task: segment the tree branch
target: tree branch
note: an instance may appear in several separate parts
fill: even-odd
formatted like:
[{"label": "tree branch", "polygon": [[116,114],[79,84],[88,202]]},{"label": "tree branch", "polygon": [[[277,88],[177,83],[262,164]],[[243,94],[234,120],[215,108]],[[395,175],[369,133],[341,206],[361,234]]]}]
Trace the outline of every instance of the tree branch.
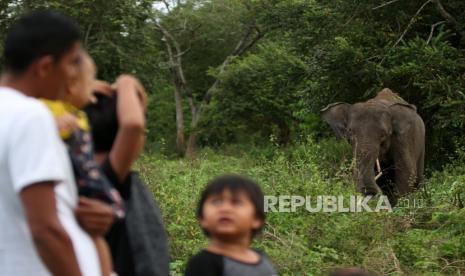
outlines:
[{"label": "tree branch", "polygon": [[252,33],[251,31],[248,36],[249,37],[251,36],[253,31],[255,31],[256,33],[252,39],[248,42],[247,43],[243,43],[242,47],[239,50],[235,55],[236,56],[240,56],[256,44],[257,41],[262,38],[263,34],[259,31],[261,30],[255,26],[250,29],[252,29]]},{"label": "tree branch", "polygon": [[93,23],[89,24],[89,25],[86,32],[84,40],[84,46],[87,47],[88,47],[88,41],[92,27],[93,27]]},{"label": "tree branch", "polygon": [[418,16],[421,12],[426,6],[428,4],[434,0],[428,0],[419,8],[415,14],[411,19],[409,23],[399,38],[392,47],[393,48],[395,48],[400,42],[413,24]]},{"label": "tree branch", "polygon": [[193,119],[192,118],[191,122],[198,122],[198,118],[196,118],[197,114],[197,108],[194,101],[192,94],[191,92],[190,95],[186,98],[188,98],[188,103],[191,111],[191,115]]},{"label": "tree branch", "polygon": [[[222,75],[226,69],[235,57],[243,55],[246,51],[255,45],[256,43],[263,35],[254,23],[248,26],[248,28],[246,32],[242,38],[237,44],[233,51],[225,59],[219,68],[218,76]],[[196,124],[200,118],[202,110],[206,104],[208,104],[214,92],[217,88],[220,83],[220,79],[217,77],[214,82],[207,91],[199,104],[195,118],[194,124]],[[249,39],[255,33],[254,37]]]},{"label": "tree branch", "polygon": [[172,34],[158,22],[155,23],[158,28],[162,33],[167,40],[166,39],[167,42],[172,44],[174,47],[176,53],[173,57],[175,58],[174,63],[177,70],[176,71],[178,75],[180,82],[184,85],[186,84],[186,80],[184,74],[182,64],[182,56],[183,52],[179,44]]},{"label": "tree branch", "polygon": [[436,23],[432,25],[431,26],[431,30],[428,38],[426,42],[426,44],[427,46],[430,42],[433,36],[434,31],[437,26],[442,24],[446,22],[447,21],[441,21]]},{"label": "tree branch", "polygon": [[[388,53],[394,48],[398,45],[408,31],[415,21],[415,20],[421,12],[426,6],[428,4],[434,0],[427,0],[417,11],[410,20],[407,26],[398,39],[389,50]],[[385,55],[378,64],[379,65],[383,64],[387,57],[387,55]]]},{"label": "tree branch", "polygon": [[[241,56],[257,42],[263,35],[259,32],[249,41],[248,41],[254,30],[258,30],[254,26],[250,26],[246,33],[243,37],[237,44],[235,48],[232,53],[228,56],[226,58],[221,65],[219,69],[218,75],[221,75],[236,56]],[[203,102],[208,103],[211,97],[211,95],[216,89],[220,82],[219,78],[217,78],[213,84],[207,91],[203,99]]]},{"label": "tree branch", "polygon": [[445,9],[440,0],[432,0],[435,4],[436,8],[441,15],[446,21],[449,24],[456,30],[457,34],[461,39],[465,38],[465,31],[460,29],[460,26],[457,20]]},{"label": "tree branch", "polygon": [[162,0],[162,1],[164,4],[169,14],[171,11],[169,4],[166,0]]},{"label": "tree branch", "polygon": [[180,53],[175,55],[174,57],[178,58],[178,57],[182,56],[186,53],[192,48],[190,46],[189,48]]},{"label": "tree branch", "polygon": [[401,1],[399,0],[391,0],[393,1],[389,1],[373,8],[371,9],[374,10],[387,6],[396,2]]},{"label": "tree branch", "polygon": [[452,25],[457,26],[458,24],[454,17],[449,13],[446,11],[444,7],[440,1],[441,0],[433,0],[433,1],[436,5],[436,7],[439,12],[442,16],[448,23]]}]

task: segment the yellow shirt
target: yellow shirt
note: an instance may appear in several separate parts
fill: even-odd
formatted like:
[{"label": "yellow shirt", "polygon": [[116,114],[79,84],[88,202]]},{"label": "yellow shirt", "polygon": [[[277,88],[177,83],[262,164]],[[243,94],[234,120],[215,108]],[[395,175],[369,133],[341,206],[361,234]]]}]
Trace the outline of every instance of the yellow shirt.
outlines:
[{"label": "yellow shirt", "polygon": [[[56,119],[57,118],[64,115],[67,113],[74,115],[78,120],[78,127],[88,132],[90,129],[87,116],[86,116],[85,112],[82,111],[70,104],[59,100],[53,100],[41,99],[42,102],[46,104]],[[70,130],[64,129],[60,129],[60,135],[62,139],[68,139],[73,132]]]}]

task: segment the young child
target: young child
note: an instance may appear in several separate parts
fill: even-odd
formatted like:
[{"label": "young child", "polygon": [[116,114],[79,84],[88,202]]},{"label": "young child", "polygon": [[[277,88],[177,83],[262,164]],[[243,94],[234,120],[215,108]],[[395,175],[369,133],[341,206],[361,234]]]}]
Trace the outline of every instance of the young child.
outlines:
[{"label": "young child", "polygon": [[[92,59],[87,53],[83,52],[81,58],[81,71],[76,79],[69,83],[65,94],[58,101],[42,100],[52,112],[56,118],[61,137],[67,146],[72,163],[79,194],[82,196],[99,199],[111,205],[115,211],[115,214],[118,218],[124,216],[124,212],[121,198],[117,191],[101,172],[99,166],[94,160],[90,130],[87,118],[84,112],[80,110],[91,101],[93,86],[95,81],[96,69]],[[107,244],[102,236],[95,236],[94,239],[99,255],[102,271],[102,275],[106,276],[111,274],[112,268],[111,255]]]},{"label": "young child", "polygon": [[209,246],[190,259],[185,274],[187,276],[239,276],[243,275],[252,276],[272,276],[277,274],[270,261],[264,253],[250,248],[253,237],[260,231],[264,224],[265,219],[264,206],[264,196],[259,186],[253,180],[237,175],[225,175],[212,180],[203,192],[197,210],[197,216],[203,231],[210,240]]}]

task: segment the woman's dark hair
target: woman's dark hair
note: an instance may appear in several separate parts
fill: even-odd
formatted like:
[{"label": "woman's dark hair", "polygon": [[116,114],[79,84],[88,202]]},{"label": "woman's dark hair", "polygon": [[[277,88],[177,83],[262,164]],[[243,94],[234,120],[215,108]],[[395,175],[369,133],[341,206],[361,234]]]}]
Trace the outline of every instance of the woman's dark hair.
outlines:
[{"label": "woman's dark hair", "polygon": [[[252,203],[255,209],[255,213],[256,217],[264,222],[265,221],[264,202],[264,196],[262,191],[258,184],[254,181],[244,176],[232,174],[227,174],[216,178],[209,182],[207,186],[202,192],[200,200],[198,204],[197,213],[197,218],[202,219],[203,217],[203,207],[206,200],[213,195],[221,194],[223,191],[228,190],[232,193],[243,192],[248,196]],[[262,230],[263,224],[259,229],[255,229],[252,233],[252,236],[254,236]],[[207,236],[210,236],[206,229],[202,229]]]},{"label": "woman's dark hair", "polygon": [[95,153],[102,153],[109,152],[112,147],[118,131],[117,104],[117,93],[113,93],[113,98],[99,93],[95,93],[97,101],[86,106],[84,110],[87,114],[92,131]]},{"label": "woman's dark hair", "polygon": [[70,19],[58,13],[47,11],[36,11],[23,16],[16,21],[8,31],[6,36],[4,48],[4,58],[6,69],[14,73],[23,73],[33,61],[45,55],[52,55],[57,61],[72,47],[74,43],[80,40],[80,31],[78,25]]}]

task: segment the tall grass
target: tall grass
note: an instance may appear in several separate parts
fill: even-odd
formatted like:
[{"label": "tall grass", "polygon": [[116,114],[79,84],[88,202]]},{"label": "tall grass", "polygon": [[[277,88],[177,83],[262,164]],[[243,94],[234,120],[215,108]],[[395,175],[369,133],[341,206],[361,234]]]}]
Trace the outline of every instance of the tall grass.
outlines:
[{"label": "tall grass", "polygon": [[[262,234],[254,241],[253,246],[263,250],[269,255],[279,270],[280,275],[323,275],[328,271],[337,267],[360,266],[382,275],[458,275],[465,273],[465,211],[455,198],[463,192],[465,173],[459,169],[460,163],[441,172],[434,172],[423,188],[407,197],[412,204],[414,198],[422,205],[417,207],[403,205],[392,212],[366,213],[310,213],[303,208],[287,213],[268,213],[266,225]],[[317,143],[310,139],[305,143],[286,149],[271,145],[263,148],[239,146],[230,146],[219,150],[204,149],[196,160],[190,161],[182,159],[174,160],[158,155],[144,155],[136,166],[161,206],[170,240],[173,275],[181,275],[188,259],[206,245],[207,241],[198,226],[195,216],[196,205],[201,191],[210,179],[224,173],[238,173],[250,176],[261,185],[266,195],[299,195],[303,196],[340,195],[347,197],[356,193],[351,178],[350,166],[351,160],[350,148],[347,144],[333,140],[324,140]]]}]

